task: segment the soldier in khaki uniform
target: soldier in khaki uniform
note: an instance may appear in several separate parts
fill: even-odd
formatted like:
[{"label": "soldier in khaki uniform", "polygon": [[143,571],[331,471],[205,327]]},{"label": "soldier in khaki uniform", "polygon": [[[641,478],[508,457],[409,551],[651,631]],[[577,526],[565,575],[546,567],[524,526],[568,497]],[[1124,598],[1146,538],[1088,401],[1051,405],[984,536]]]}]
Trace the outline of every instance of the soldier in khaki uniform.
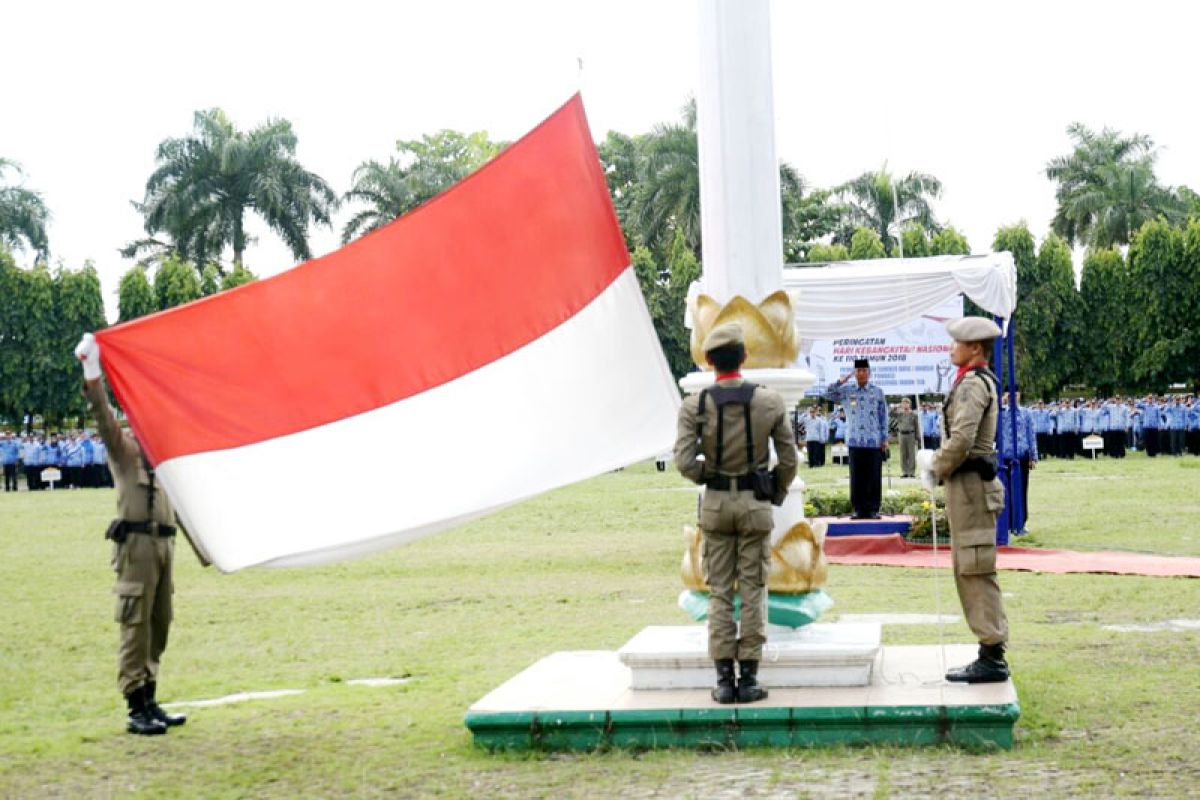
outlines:
[{"label": "soldier in khaki uniform", "polygon": [[899,411],[893,417],[896,432],[900,446],[902,477],[916,477],[916,458],[919,425],[916,413],[912,409],[911,401],[907,398],[902,398]]},{"label": "soldier in khaki uniform", "polygon": [[166,733],[168,727],[185,724],[185,715],[168,715],[156,702],[156,683],[162,654],[166,647],[172,615],[172,573],[176,527],[171,501],[160,486],[135,436],[120,427],[108,403],[100,369],[99,348],[91,334],[86,334],[75,351],[84,369],[84,393],[104,444],[116,487],[119,519],[110,526],[109,537],[113,539],[112,565],[117,574],[114,590],[116,597],[116,620],[121,626],[118,666],[118,685],[128,704],[127,730],[131,733],[149,735]]},{"label": "soldier in khaki uniform", "polygon": [[[704,537],[703,571],[710,590],[708,617],[709,653],[714,660],[718,678],[712,697],[719,703],[753,702],[768,696],[755,677],[765,641],[765,592],[770,560],[770,535],[773,525],[771,503],[781,504],[796,473],[798,457],[785,403],[777,392],[744,381],[738,371],[746,356],[743,332],[739,324],[729,323],[713,329],[702,346],[717,375],[714,386],[684,400],[680,411],[674,457],[676,466],[685,477],[705,487],[698,521]],[[778,460],[770,496],[753,488],[767,468],[772,440]],[[735,590],[742,598],[740,638],[732,613]],[[735,685],[734,660],[739,661],[740,675]]]},{"label": "soldier in khaki uniform", "polygon": [[949,670],[946,680],[971,683],[999,682],[1009,679],[1009,669],[1004,656],[1008,630],[996,568],[996,522],[1004,503],[1004,488],[996,476],[995,438],[999,407],[996,377],[988,370],[987,356],[1001,331],[995,323],[982,317],[967,317],[950,321],[946,327],[953,340],[950,359],[959,370],[945,405],[943,443],[936,452],[923,450],[918,459],[924,481],[931,489],[935,481],[944,482],[956,587],[968,625],[980,643],[978,659],[965,667]]}]

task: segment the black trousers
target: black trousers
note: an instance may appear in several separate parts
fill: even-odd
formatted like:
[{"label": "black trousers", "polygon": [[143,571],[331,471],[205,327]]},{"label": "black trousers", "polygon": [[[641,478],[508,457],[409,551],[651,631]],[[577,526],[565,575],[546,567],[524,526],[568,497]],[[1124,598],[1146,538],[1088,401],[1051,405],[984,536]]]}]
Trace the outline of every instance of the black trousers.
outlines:
[{"label": "black trousers", "polygon": [[1073,447],[1072,438],[1073,434],[1066,432],[1061,432],[1055,435],[1057,440],[1056,456],[1067,459],[1073,459],[1075,454]]},{"label": "black trousers", "polygon": [[1050,440],[1050,433],[1036,433],[1036,441],[1039,455],[1051,453]]},{"label": "black trousers", "polygon": [[1146,454],[1150,457],[1155,457],[1159,451],[1159,433],[1158,429],[1144,429],[1143,435]]},{"label": "black trousers", "polygon": [[825,446],[823,442],[817,441],[806,441],[806,448],[809,467],[820,467],[825,465]]},{"label": "black trousers", "polygon": [[1186,439],[1187,443],[1187,451],[1193,455],[1200,455],[1200,429],[1188,430]]},{"label": "black trousers", "polygon": [[922,438],[922,445],[924,449],[935,450],[940,446],[940,436],[924,435]]},{"label": "black trousers", "polygon": [[40,467],[36,466],[25,466],[25,470],[27,482],[27,488],[31,491],[41,489],[40,474]]},{"label": "black trousers", "polygon": [[849,447],[850,486],[850,500],[856,517],[870,517],[879,514],[881,502],[881,477],[883,454],[880,448],[860,447]]},{"label": "black trousers", "polygon": [[4,481],[4,492],[17,491],[17,465],[13,463],[3,465]]}]

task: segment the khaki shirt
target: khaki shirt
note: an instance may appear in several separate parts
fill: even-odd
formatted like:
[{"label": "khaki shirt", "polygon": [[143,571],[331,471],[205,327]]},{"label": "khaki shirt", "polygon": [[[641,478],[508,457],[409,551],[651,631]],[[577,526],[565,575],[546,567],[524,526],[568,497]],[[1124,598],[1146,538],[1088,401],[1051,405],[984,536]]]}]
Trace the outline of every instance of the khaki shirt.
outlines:
[{"label": "khaki shirt", "polygon": [[938,479],[945,480],[969,457],[981,457],[995,453],[995,437],[999,408],[995,387],[990,379],[976,372],[967,374],[952,390],[947,400],[944,415],[941,447],[936,451],[934,459],[934,471]]},{"label": "khaki shirt", "polygon": [[[746,449],[746,433],[743,409],[735,404],[727,405],[724,411],[724,444],[720,474],[728,476],[744,475],[769,462],[769,442],[773,441],[778,462],[778,485],[783,492],[790,485],[796,473],[798,457],[787,409],[782,397],[774,391],[758,385],[752,397],[750,409],[755,465],[748,464]],[[677,438],[674,450],[675,463],[681,474],[696,483],[715,474],[718,421],[717,407],[711,396],[706,400],[703,418],[699,415],[699,394],[686,397],[679,412]],[[738,378],[720,381],[718,385],[734,387],[745,382]],[[703,452],[704,462],[698,459]],[[703,432],[698,431],[703,421]]]},{"label": "khaki shirt", "polygon": [[108,402],[102,380],[84,382],[84,393],[97,424],[99,434],[107,449],[107,457],[117,492],[118,515],[121,519],[132,522],[152,521],[169,525],[176,525],[172,503],[156,477],[154,484],[154,499],[152,520],[149,507],[149,492],[151,481],[139,443],[130,431],[122,430]]},{"label": "khaki shirt", "polygon": [[895,429],[898,434],[916,434],[918,431],[918,422],[916,413],[912,411],[906,412],[898,411],[893,418],[895,422]]}]

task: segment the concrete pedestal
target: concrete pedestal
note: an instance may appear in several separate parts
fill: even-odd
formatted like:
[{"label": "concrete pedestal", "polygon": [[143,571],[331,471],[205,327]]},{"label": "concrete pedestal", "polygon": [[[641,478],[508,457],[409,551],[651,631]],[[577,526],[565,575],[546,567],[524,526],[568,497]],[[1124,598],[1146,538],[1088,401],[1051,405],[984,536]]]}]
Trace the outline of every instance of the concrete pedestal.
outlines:
[{"label": "concrete pedestal", "polygon": [[[767,687],[803,687],[864,686],[870,683],[872,666],[880,648],[881,626],[877,623],[813,624],[796,630],[776,629],[770,631],[758,672],[759,683]],[[631,670],[631,689],[697,689],[711,687],[715,679],[712,659],[708,655],[706,626],[701,625],[686,626],[651,626],[644,629],[618,651],[618,659]]]},{"label": "concrete pedestal", "polygon": [[710,698],[709,689],[636,690],[631,687],[631,672],[612,651],[559,652],[543,658],[472,705],[464,719],[478,745],[492,749],[588,750],[609,747],[638,749],[672,747],[803,747],[857,744],[929,745],[949,743],[975,748],[1012,748],[1014,725],[1021,712],[1013,682],[971,685],[946,683],[943,678],[945,668],[970,662],[976,655],[975,645],[952,645],[943,650],[936,646],[896,646],[880,648],[867,686],[807,688],[771,688],[768,699],[748,705],[719,705]]}]

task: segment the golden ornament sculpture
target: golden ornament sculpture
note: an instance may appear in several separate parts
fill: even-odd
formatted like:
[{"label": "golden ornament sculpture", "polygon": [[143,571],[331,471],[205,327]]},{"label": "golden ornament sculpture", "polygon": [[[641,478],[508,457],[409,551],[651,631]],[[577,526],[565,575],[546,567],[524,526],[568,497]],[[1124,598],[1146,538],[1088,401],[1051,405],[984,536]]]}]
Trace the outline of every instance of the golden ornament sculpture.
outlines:
[{"label": "golden ornament sculpture", "polygon": [[[776,544],[772,545],[768,581],[768,592],[780,594],[796,594],[820,588],[827,582],[828,566],[823,547],[827,526],[825,522],[819,522],[815,529],[803,519],[786,532]],[[681,566],[681,577],[686,588],[695,591],[709,592],[709,588],[704,578],[702,549],[703,533],[698,527],[684,526],[685,549]]]},{"label": "golden ornament sculpture", "polygon": [[707,364],[702,345],[709,332],[716,326],[729,322],[740,323],[744,331],[747,355],[744,368],[785,368],[793,365],[799,355],[799,345],[794,328],[794,314],[790,299],[785,291],[779,290],[768,296],[757,306],[740,295],[736,296],[723,306],[708,295],[700,294],[693,301],[691,310],[693,323],[690,345],[691,354],[697,366],[704,370],[711,370],[711,365]]}]

